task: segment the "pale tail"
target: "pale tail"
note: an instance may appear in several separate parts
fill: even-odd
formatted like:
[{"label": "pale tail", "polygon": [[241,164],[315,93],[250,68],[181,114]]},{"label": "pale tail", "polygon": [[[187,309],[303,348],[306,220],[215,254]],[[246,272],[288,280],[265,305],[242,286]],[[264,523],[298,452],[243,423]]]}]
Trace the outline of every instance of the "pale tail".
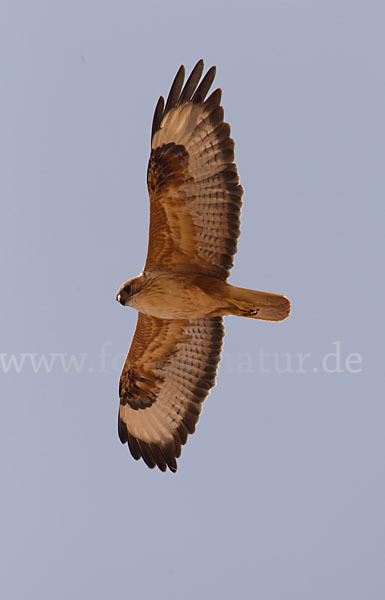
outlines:
[{"label": "pale tail", "polygon": [[277,294],[270,293],[251,290],[228,285],[230,295],[226,298],[230,305],[228,314],[264,320],[275,321],[280,321],[286,318],[290,312],[290,301],[284,296]]}]

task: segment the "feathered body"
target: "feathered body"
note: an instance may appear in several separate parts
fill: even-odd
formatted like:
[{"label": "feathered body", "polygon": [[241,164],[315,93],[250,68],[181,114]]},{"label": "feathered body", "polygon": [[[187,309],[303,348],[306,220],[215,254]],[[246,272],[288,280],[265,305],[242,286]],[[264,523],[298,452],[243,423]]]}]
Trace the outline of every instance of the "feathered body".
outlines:
[{"label": "feathered body", "polygon": [[150,219],[148,252],[145,267],[140,275],[125,282],[118,291],[116,300],[139,311],[136,330],[120,379],[119,435],[122,442],[127,442],[134,459],[142,458],[150,468],[177,470],[176,460],[188,435],[194,432],[204,400],[214,384],[224,335],[223,316],[230,315],[276,321],[286,318],[290,311],[290,303],[284,296],[235,287],[226,282],[233,263],[239,233],[242,190],[234,160],[234,143],[230,136],[230,127],[223,119],[223,109],[220,105],[221,92],[218,88],[206,99],[215,75],[215,67],[210,68],[201,81],[204,61],[199,61],[184,86],[184,66],[179,69],[165,104],[161,96],[155,109],[147,180],[150,202]]},{"label": "feathered body", "polygon": [[122,285],[117,294],[119,301],[124,305],[133,307],[142,313],[162,319],[195,319],[207,317],[235,315],[258,319],[278,321],[287,317],[290,311],[290,303],[286,298],[280,295],[256,291],[237,287],[212,277],[196,274],[153,272],[149,271],[130,280]]}]

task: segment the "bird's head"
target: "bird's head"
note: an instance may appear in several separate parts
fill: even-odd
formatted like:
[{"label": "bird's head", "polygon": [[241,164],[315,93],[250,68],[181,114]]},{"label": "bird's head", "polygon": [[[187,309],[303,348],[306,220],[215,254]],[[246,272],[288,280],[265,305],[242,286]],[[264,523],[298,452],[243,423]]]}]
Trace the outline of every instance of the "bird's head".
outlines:
[{"label": "bird's head", "polygon": [[135,294],[141,289],[141,282],[142,276],[140,275],[129,280],[122,284],[118,291],[116,296],[116,300],[124,306],[128,306],[132,305],[132,299]]}]

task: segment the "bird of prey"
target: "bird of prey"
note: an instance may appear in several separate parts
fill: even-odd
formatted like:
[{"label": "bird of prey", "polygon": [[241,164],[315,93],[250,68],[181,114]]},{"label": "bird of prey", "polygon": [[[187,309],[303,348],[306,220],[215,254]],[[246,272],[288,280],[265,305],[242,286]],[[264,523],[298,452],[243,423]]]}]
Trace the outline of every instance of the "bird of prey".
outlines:
[{"label": "bird of prey", "polygon": [[147,180],[150,205],[150,221],[147,259],[141,274],[125,282],[118,291],[116,298],[122,305],[134,307],[138,312],[136,330],[121,374],[119,390],[120,396],[118,431],[121,442],[127,443],[135,460],[142,458],[149,468],[176,471],[178,458],[189,434],[194,433],[203,403],[215,382],[224,333],[223,317],[229,315],[275,321],[283,320],[290,313],[290,303],[285,296],[235,287],[227,283],[240,232],[240,213],[243,193],[234,159],[234,142],[230,135],[230,126],[224,120],[220,88],[207,95],[215,77],[215,67],[211,67],[201,80],[204,64],[199,60],[184,85],[185,69],[181,66],[173,82],[166,103],[160,96],[153,118]]}]

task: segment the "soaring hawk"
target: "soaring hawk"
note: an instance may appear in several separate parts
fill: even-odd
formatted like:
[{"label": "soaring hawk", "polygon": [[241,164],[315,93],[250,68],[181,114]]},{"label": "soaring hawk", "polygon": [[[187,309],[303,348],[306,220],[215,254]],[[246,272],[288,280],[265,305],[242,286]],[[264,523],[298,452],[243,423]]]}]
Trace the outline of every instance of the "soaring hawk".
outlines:
[{"label": "soaring hawk", "polygon": [[178,458],[189,434],[194,433],[203,402],[214,385],[224,336],[223,316],[234,315],[255,319],[279,321],[287,317],[290,311],[290,303],[285,296],[235,287],[227,283],[240,232],[240,213],[243,193],[234,159],[234,141],[230,137],[230,127],[224,120],[220,88],[207,95],[215,76],[215,67],[211,67],[202,79],[203,63],[201,59],[195,66],[183,87],[185,68],[181,66],[173,82],[166,103],[160,96],[153,119],[147,181],[150,204],[150,221],[147,259],[142,273],[121,285],[116,298],[123,305],[138,309],[137,327],[120,377],[120,401],[118,430],[121,443],[127,442],[134,459],[143,458],[148,467],[176,471]]}]

